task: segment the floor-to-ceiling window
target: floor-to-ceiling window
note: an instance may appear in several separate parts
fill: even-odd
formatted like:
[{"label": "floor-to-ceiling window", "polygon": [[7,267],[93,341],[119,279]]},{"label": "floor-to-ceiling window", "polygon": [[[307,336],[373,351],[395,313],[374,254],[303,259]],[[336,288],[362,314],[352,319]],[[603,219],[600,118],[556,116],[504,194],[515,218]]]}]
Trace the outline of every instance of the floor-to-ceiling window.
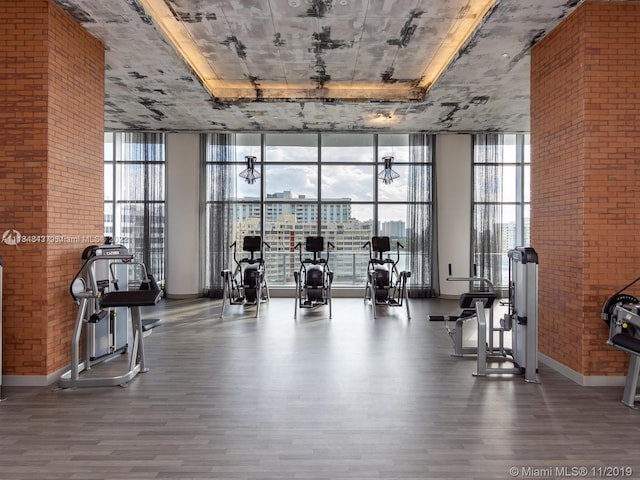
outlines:
[{"label": "floor-to-ceiling window", "polygon": [[291,284],[293,280],[293,272],[299,268],[295,247],[308,236],[318,236],[319,200],[318,134],[267,134],[264,136],[265,152],[263,166],[264,184],[263,220],[262,224],[265,240],[270,246],[265,256],[268,282],[273,285]]},{"label": "floor-to-ceiling window", "polygon": [[105,235],[113,238],[114,242],[126,246],[138,261],[142,261],[158,281],[164,279],[165,182],[165,146],[164,135],[160,133],[110,132],[105,133],[104,198]]},{"label": "floor-to-ceiling window", "polygon": [[473,157],[473,173],[472,262],[477,275],[489,278],[500,291],[508,288],[508,250],[518,246],[529,246],[530,238],[530,158],[529,135],[517,134],[474,134]]},{"label": "floor-to-ceiling window", "polygon": [[[413,264],[409,259],[414,247],[416,262],[430,264],[416,278],[423,290],[431,288],[431,278],[425,278],[433,259],[430,250],[410,235],[417,230],[412,219],[419,218],[419,222],[430,221],[432,208],[432,152],[430,136],[398,134],[390,135],[325,133],[297,134],[268,133],[264,134],[207,135],[204,143],[205,153],[206,228],[205,237],[207,269],[205,283],[210,289],[219,290],[220,268],[225,265],[231,268],[231,244],[241,245],[244,235],[261,235],[268,246],[263,249],[269,285],[293,285],[293,272],[300,268],[299,251],[294,248],[308,236],[320,235],[336,247],[330,253],[330,265],[335,272],[334,286],[361,286],[365,284],[369,250],[362,247],[374,235],[391,236],[393,251],[388,254],[396,259],[396,244],[402,244],[399,269],[409,269]],[[391,183],[385,184],[376,177],[383,167],[381,156],[393,156],[392,169],[401,175]],[[246,157],[255,158],[255,181],[249,183],[239,174],[248,167]],[[420,235],[432,233],[430,228],[419,230]]]},{"label": "floor-to-ceiling window", "polygon": [[375,201],[376,197],[375,165],[376,161],[375,136],[365,134],[357,135],[328,133],[321,135],[320,166],[320,201],[318,205],[321,215],[319,228],[323,235],[336,246],[332,263],[335,273],[335,285],[361,285],[365,280],[364,274],[369,260],[369,250],[362,247],[374,235],[386,235],[375,227],[377,214]]}]

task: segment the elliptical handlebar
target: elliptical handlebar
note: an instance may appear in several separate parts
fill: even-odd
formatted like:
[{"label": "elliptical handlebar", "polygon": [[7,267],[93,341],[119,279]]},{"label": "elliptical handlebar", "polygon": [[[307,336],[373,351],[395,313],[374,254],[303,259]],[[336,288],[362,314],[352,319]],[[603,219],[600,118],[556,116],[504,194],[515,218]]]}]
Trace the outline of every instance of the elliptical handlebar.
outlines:
[{"label": "elliptical handlebar", "polygon": [[362,247],[363,249],[368,247],[369,248],[369,252],[370,262],[370,264],[373,259],[374,261],[374,258],[372,254],[372,248],[371,241],[368,241],[364,243]]},{"label": "elliptical handlebar", "polygon": [[328,266],[328,263],[330,255],[330,251],[331,249],[335,249],[335,245],[331,242],[327,242],[327,256],[326,263]]},{"label": "elliptical handlebar", "polygon": [[[246,263],[250,264],[259,263],[261,264],[264,263],[264,259],[262,257],[262,249],[260,252],[260,257],[256,259],[252,250],[250,258],[245,258],[238,260],[237,257],[237,241],[233,241],[228,247],[233,249],[233,259],[237,266],[241,269],[241,263]],[[265,241],[261,240],[261,246],[265,246],[271,250],[271,246]]]},{"label": "elliptical handlebar", "polygon": [[[252,253],[252,257],[248,261],[248,263],[258,263],[262,265],[264,264],[264,260],[263,255],[264,251],[262,248],[260,251],[260,257],[256,259],[253,258],[253,251]],[[269,249],[271,249],[270,245],[265,241],[261,241],[261,246],[265,246]]]},{"label": "elliptical handlebar", "polygon": [[399,262],[400,258],[400,248],[404,249],[405,247],[398,241],[396,242],[397,246],[397,258],[395,262],[393,262],[394,269]]},{"label": "elliptical handlebar", "polygon": [[237,259],[237,254],[236,256],[237,248],[237,242],[235,241],[229,245],[230,246],[228,247],[233,249],[233,259],[236,264],[239,269],[240,267],[240,263]]},{"label": "elliptical handlebar", "polygon": [[299,251],[299,255],[300,263],[303,264],[304,262],[302,256],[302,244],[303,243],[299,242],[294,246],[294,250],[298,249]]},{"label": "elliptical handlebar", "polygon": [[392,264],[394,268],[399,263],[400,257],[400,248],[404,249],[405,247],[398,241],[396,241],[397,257],[395,261],[390,258],[382,259],[382,251],[380,251],[380,258],[373,257],[372,245],[372,241],[368,241],[363,244],[362,249],[369,247],[369,256],[370,258],[369,263],[372,264],[384,265],[385,264]]},{"label": "elliptical handlebar", "polygon": [[297,249],[299,250],[299,256],[300,262],[303,266],[306,263],[317,265],[328,265],[330,253],[330,247],[335,249],[335,245],[331,242],[327,242],[327,247],[326,251],[327,255],[326,259],[324,258],[317,258],[317,252],[313,252],[314,256],[314,259],[309,258],[303,259],[302,254],[302,242],[298,242],[294,247],[294,250]]}]

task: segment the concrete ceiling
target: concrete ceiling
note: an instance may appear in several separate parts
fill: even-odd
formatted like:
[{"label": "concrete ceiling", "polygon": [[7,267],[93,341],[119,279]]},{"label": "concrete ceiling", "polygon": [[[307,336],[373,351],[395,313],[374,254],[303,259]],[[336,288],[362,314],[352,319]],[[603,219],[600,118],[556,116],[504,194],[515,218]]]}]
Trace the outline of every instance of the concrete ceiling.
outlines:
[{"label": "concrete ceiling", "polygon": [[[525,132],[529,130],[529,80],[531,47],[580,4],[582,0],[498,0],[434,85],[422,86],[424,73],[437,47],[451,33],[452,23],[469,7],[467,0],[164,0],[163,6],[196,44],[219,78],[249,93],[249,98],[234,100],[222,95],[212,96],[145,10],[141,0],[55,0],[106,47],[105,127],[110,130],[208,131],[346,131],[459,132],[486,131]],[[293,94],[278,96],[278,89],[289,88]]]}]

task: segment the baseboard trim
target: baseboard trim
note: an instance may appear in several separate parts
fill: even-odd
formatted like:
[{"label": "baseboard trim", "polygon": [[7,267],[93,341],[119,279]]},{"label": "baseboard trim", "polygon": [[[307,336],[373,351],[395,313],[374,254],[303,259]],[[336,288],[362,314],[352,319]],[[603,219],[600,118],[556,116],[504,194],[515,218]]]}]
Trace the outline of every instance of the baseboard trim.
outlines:
[{"label": "baseboard trim", "polygon": [[23,376],[15,375],[2,375],[2,386],[15,387],[43,387],[51,385],[55,383],[63,372],[58,373],[47,375],[27,375]]},{"label": "baseboard trim", "polygon": [[199,298],[203,295],[197,294],[179,294],[165,293],[164,296],[165,298],[170,299],[180,300],[187,299],[194,299]]},{"label": "baseboard trim", "polygon": [[539,362],[547,366],[571,380],[579,385],[587,387],[595,387],[624,386],[626,378],[625,376],[585,376],[577,372],[563,364],[543,354],[538,353]]}]

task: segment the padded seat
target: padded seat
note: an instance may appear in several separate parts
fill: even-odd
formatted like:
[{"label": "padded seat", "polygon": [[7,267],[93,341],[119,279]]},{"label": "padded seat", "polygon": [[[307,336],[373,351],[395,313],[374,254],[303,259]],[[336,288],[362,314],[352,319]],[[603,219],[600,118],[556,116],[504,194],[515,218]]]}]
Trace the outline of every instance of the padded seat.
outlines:
[{"label": "padded seat", "polygon": [[460,295],[459,303],[459,307],[463,309],[475,309],[475,304],[478,300],[482,300],[484,308],[491,308],[496,298],[496,294],[493,292],[468,292]]},{"label": "padded seat", "polygon": [[118,307],[152,306],[157,304],[161,297],[161,290],[153,290],[143,291],[140,290],[136,291],[118,291],[105,294],[100,301],[101,308]]},{"label": "padded seat", "polygon": [[143,282],[139,290],[117,291],[107,293],[102,296],[100,300],[100,304],[101,308],[120,307],[129,307],[152,306],[156,305],[162,297],[162,292],[152,275],[148,274],[149,282]]},{"label": "padded seat", "polygon": [[484,308],[491,308],[496,298],[496,294],[493,292],[467,292],[460,295],[459,302],[459,307],[462,309],[458,318],[468,318],[476,315],[475,304],[477,301],[482,300]]},{"label": "padded seat", "polygon": [[614,345],[620,348],[628,351],[635,354],[640,355],[640,339],[624,334],[617,334],[612,337],[611,342]]}]

